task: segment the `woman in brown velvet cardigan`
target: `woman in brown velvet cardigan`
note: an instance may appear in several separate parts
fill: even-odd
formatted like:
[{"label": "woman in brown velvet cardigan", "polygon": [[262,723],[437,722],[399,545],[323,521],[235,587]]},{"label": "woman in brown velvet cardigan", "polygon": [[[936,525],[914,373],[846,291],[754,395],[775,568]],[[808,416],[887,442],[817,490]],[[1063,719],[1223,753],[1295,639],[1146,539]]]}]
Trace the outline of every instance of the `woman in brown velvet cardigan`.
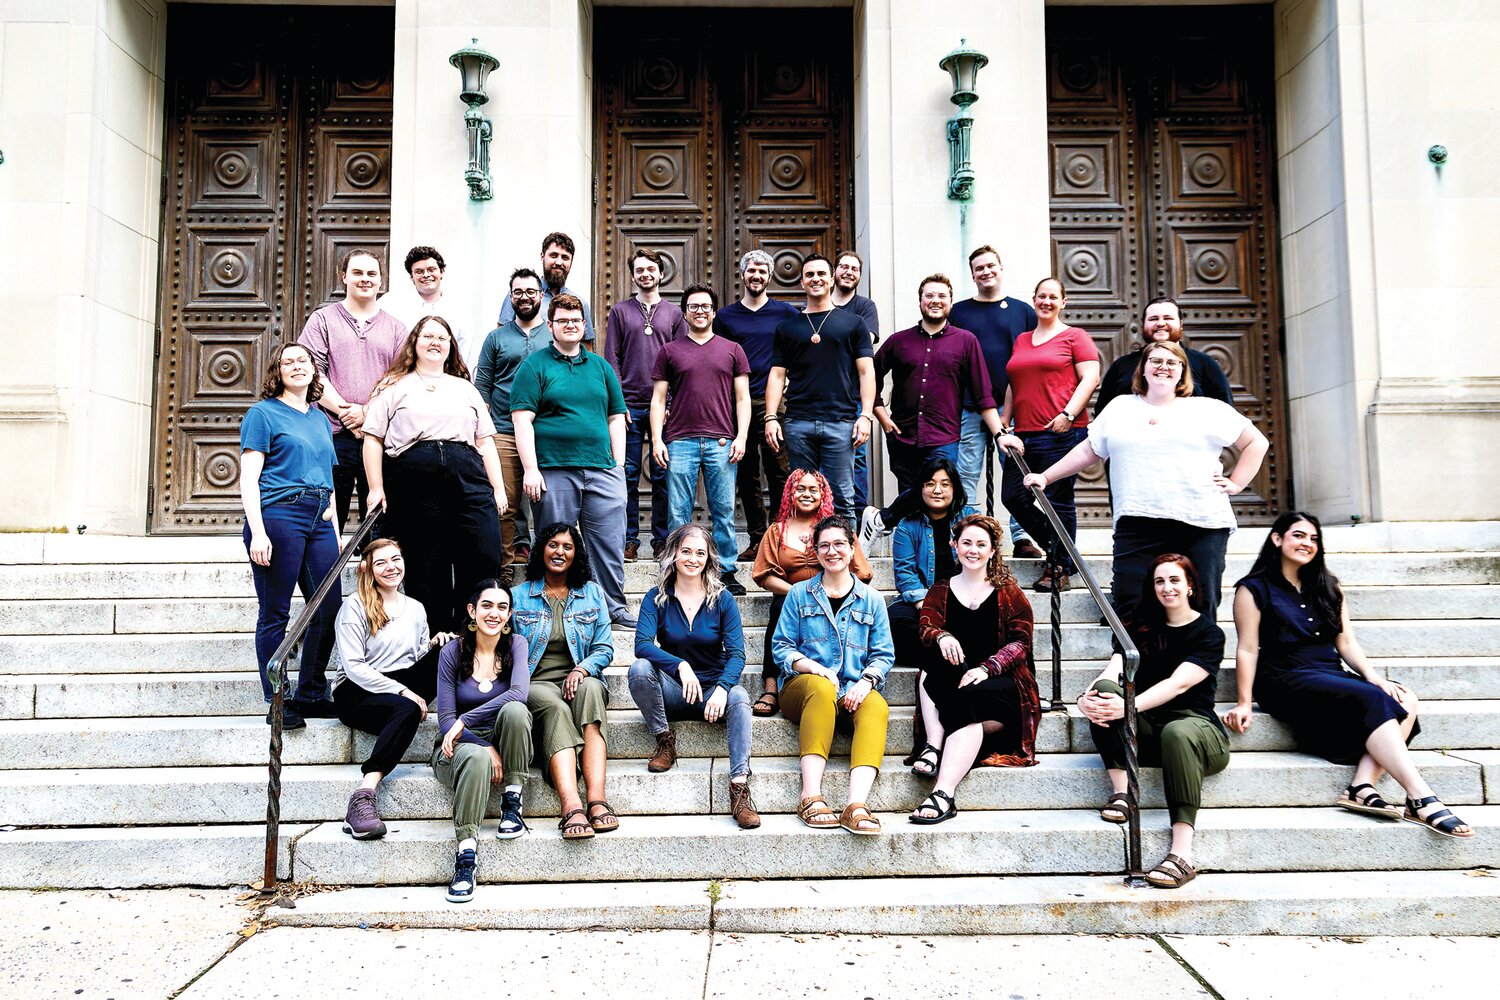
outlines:
[{"label": "woman in brown velvet cardigan", "polygon": [[1035,737],[1041,714],[1039,694],[1032,666],[1033,613],[1030,604],[1001,557],[1002,528],[994,518],[973,514],[954,524],[955,547],[960,573],[950,579],[937,581],[924,598],[920,618],[920,638],[929,651],[924,685],[933,709],[923,711],[928,743],[942,753],[933,792],[910,816],[911,822],[928,825],[944,822],[958,813],[954,797],[958,784],[974,766],[1031,766],[1035,764]]}]

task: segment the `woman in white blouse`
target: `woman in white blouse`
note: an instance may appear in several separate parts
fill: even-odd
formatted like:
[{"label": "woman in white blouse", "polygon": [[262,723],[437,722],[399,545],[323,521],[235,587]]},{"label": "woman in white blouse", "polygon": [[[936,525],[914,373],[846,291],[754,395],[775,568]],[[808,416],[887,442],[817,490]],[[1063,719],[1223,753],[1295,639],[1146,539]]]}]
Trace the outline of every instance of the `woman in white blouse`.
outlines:
[{"label": "woman in white blouse", "polygon": [[[1241,493],[1256,475],[1269,446],[1267,438],[1231,406],[1209,397],[1195,396],[1186,353],[1181,346],[1167,340],[1142,351],[1132,381],[1133,394],[1114,398],[1088,427],[1087,438],[1049,468],[1025,478],[1025,486],[1039,486],[1075,474],[1100,459],[1108,459],[1114,523],[1112,599],[1122,618],[1129,620],[1143,594],[1155,556],[1169,551],[1186,555],[1197,568],[1213,614],[1218,605],[1228,537],[1236,524],[1229,497]],[[1225,448],[1232,448],[1239,456],[1226,476],[1221,457]]]},{"label": "woman in white blouse", "polygon": [[509,511],[488,407],[468,378],[468,372],[455,348],[450,325],[438,315],[419,319],[366,407],[363,452],[371,508],[383,498],[387,505],[383,532],[400,541],[407,558],[407,593],[422,602],[435,629],[455,629],[466,620],[465,599],[475,583],[493,574],[501,563],[500,516]]}]

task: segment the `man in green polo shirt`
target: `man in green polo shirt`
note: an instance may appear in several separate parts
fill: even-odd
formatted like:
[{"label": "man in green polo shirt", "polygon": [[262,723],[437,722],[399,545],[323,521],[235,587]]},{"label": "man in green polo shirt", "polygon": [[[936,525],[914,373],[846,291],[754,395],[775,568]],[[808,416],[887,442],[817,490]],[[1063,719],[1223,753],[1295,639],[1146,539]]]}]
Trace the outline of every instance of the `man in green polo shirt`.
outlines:
[{"label": "man in green polo shirt", "polygon": [[547,310],[554,343],[527,356],[515,373],[510,399],[517,451],[524,469],[523,488],[534,506],[535,523],[540,527],[560,522],[579,526],[596,581],[604,591],[614,625],[634,629],[636,621],[626,608],[623,586],[624,568],[623,552],[626,488],[623,468],[626,430],[624,394],[613,370],[601,356],[582,350],[585,321],[582,303],[576,296],[560,293],[551,299]]}]

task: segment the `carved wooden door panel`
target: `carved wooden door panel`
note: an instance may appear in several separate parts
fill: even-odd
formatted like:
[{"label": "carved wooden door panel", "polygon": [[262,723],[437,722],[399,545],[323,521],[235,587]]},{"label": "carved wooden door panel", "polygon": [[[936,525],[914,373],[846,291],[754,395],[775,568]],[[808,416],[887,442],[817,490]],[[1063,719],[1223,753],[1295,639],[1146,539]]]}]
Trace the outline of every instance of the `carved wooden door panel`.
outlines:
[{"label": "carved wooden door panel", "polygon": [[[1047,14],[1052,262],[1069,292],[1068,319],[1091,332],[1105,364],[1139,345],[1141,308],[1156,295],[1172,295],[1183,307],[1185,342],[1213,356],[1229,377],[1237,406],[1270,438],[1272,448],[1257,478],[1234,502],[1241,523],[1266,522],[1290,502],[1275,241],[1274,152],[1270,135],[1272,99],[1270,20],[1261,9],[1174,11],[1170,17],[1145,10],[1110,11],[1051,8]],[[1107,519],[1108,496],[1099,466],[1079,477],[1080,519]]]},{"label": "carved wooden door panel", "polygon": [[[236,531],[240,523],[238,429],[243,412],[256,401],[267,361],[279,343],[296,339],[307,314],[342,293],[336,266],[342,251],[358,245],[384,252],[389,232],[393,20],[388,11],[365,11],[357,20],[314,8],[174,7],[168,41],[168,128],[163,198],[166,207],[156,382],[155,454],[151,499],[152,530],[163,534]],[[344,41],[336,51],[325,51],[332,36]]]},{"label": "carved wooden door panel", "polygon": [[815,250],[830,256],[850,239],[852,171],[848,157],[851,27],[847,11],[796,11],[797,31],[788,30],[784,11],[660,11],[596,9],[596,228],[602,255],[596,282],[598,312],[633,293],[627,256],[634,245],[650,246],[664,254],[664,291],[675,294],[691,281],[709,281],[725,300],[738,296],[735,268],[741,253],[763,247],[775,258],[771,294],[799,302],[801,257]]}]

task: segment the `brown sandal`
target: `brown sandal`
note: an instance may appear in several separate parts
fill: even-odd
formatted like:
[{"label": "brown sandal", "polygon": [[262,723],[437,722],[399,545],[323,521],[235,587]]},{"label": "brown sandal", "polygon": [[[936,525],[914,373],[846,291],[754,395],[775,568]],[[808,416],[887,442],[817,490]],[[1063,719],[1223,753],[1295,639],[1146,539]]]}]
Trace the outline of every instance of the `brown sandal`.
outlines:
[{"label": "brown sandal", "polygon": [[[594,830],[588,821],[586,813],[583,809],[574,809],[562,816],[558,823],[558,827],[562,832],[563,839],[572,840],[591,839],[595,834]],[[583,817],[582,821],[570,822],[574,816]]]},{"label": "brown sandal", "polygon": [[1128,791],[1114,792],[1100,810],[1100,817],[1109,822],[1119,824],[1129,823],[1130,815],[1136,810],[1136,802],[1130,795]]},{"label": "brown sandal", "polygon": [[823,830],[836,828],[839,824],[838,816],[820,795],[802,799],[799,804],[798,811],[798,816],[805,825],[813,829]]},{"label": "brown sandal", "polygon": [[1191,864],[1178,856],[1170,853],[1153,869],[1144,876],[1151,885],[1159,888],[1174,889],[1179,888],[1196,878],[1197,873]]},{"label": "brown sandal", "polygon": [[591,814],[587,816],[591,827],[595,833],[606,833],[615,831],[619,828],[620,822],[618,817],[608,802],[604,800],[592,800],[585,803],[590,811],[596,807],[602,807],[604,811],[599,814]]},{"label": "brown sandal", "polygon": [[779,696],[777,692],[771,691],[764,691],[752,706],[752,714],[757,717],[770,717],[775,715],[779,709]]},{"label": "brown sandal", "polygon": [[870,836],[879,835],[881,831],[881,823],[871,812],[864,802],[850,802],[846,806],[839,818],[839,826],[852,834]]}]

